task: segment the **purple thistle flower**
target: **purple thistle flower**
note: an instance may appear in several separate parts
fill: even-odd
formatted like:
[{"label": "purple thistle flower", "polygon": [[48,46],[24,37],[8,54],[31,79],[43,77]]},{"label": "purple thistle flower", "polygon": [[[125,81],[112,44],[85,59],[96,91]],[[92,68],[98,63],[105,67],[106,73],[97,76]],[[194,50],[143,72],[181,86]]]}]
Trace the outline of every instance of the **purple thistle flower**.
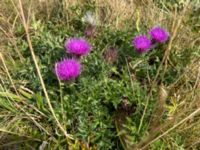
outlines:
[{"label": "purple thistle flower", "polygon": [[55,72],[57,76],[60,80],[68,80],[76,78],[80,74],[81,68],[81,64],[76,60],[72,58],[72,59],[65,58],[64,60],[63,58],[63,60],[56,63],[55,66]]},{"label": "purple thistle flower", "polygon": [[140,53],[141,53],[145,52],[149,50],[151,46],[151,42],[150,38],[149,40],[147,36],[143,35],[139,35],[135,37],[134,38],[132,42],[133,46],[135,47],[137,52]]},{"label": "purple thistle flower", "polygon": [[153,41],[160,42],[164,42],[168,40],[169,34],[165,29],[158,26],[154,26],[154,27],[150,29],[149,34],[150,34]]},{"label": "purple thistle flower", "polygon": [[69,38],[65,43],[65,47],[69,53],[71,53],[79,55],[85,55],[90,51],[91,47],[89,43],[83,38]]}]

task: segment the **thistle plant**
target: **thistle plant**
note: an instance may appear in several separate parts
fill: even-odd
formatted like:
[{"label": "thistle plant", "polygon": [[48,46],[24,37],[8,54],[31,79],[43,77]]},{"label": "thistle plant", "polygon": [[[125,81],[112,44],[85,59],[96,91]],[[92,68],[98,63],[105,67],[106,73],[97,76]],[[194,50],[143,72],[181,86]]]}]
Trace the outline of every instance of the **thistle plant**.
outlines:
[{"label": "thistle plant", "polygon": [[[2,6],[0,27],[2,39],[1,43],[7,41],[2,47],[0,62],[3,64],[0,70],[1,82],[0,101],[1,137],[0,144],[2,149],[88,149],[110,150],[155,149],[180,149],[180,145],[185,148],[186,135],[192,143],[198,142],[198,136],[193,136],[197,141],[191,140],[190,135],[181,133],[192,130],[197,132],[198,116],[189,123],[185,122],[195,116],[183,119],[196,109],[199,77],[198,59],[194,59],[199,56],[198,47],[198,35],[194,33],[198,28],[198,16],[190,20],[192,10],[188,15],[181,12],[185,5],[177,9],[164,7],[164,0],[160,8],[154,2],[145,4],[145,7],[137,1],[128,2],[119,0],[79,1],[70,0],[68,4],[60,1],[49,2],[45,7],[34,2],[30,6],[27,0],[18,0],[19,4],[14,7],[17,3],[11,0],[10,9],[6,9],[10,2],[2,2]],[[7,146],[21,142],[14,148]],[[179,128],[176,124],[181,125],[179,133],[174,128]],[[142,14],[150,11],[151,17]],[[176,15],[171,15],[171,10],[175,11]],[[165,91],[163,100],[162,86]],[[161,17],[159,11],[164,8]],[[25,31],[27,39],[23,38]],[[175,133],[169,133],[173,128]],[[10,134],[17,135],[16,139]]]}]

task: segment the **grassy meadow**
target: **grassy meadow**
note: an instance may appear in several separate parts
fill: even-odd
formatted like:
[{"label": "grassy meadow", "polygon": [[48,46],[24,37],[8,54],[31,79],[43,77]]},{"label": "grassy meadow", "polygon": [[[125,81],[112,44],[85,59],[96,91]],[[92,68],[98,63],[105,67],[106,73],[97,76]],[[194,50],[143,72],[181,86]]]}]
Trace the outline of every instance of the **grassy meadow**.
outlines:
[{"label": "grassy meadow", "polygon": [[[200,150],[200,0],[195,0],[0,0],[0,150],[134,150]],[[80,37],[86,39],[91,46],[90,52],[85,56],[75,56],[81,64],[81,71],[78,77],[68,80],[60,80],[55,69],[56,63],[66,58],[75,57],[66,50],[65,41],[72,37]],[[148,35],[151,28],[158,25],[168,31],[169,37],[167,41],[160,43],[156,43],[147,51],[139,54],[131,42],[136,35]]]}]

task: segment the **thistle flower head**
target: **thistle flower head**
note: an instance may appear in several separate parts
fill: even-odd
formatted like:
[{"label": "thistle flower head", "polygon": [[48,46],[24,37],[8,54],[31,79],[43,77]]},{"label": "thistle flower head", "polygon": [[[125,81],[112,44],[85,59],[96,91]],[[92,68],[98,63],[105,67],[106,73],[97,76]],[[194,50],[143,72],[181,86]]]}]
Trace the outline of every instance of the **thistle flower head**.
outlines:
[{"label": "thistle flower head", "polygon": [[104,58],[107,62],[112,63],[116,62],[118,57],[118,52],[116,48],[112,47],[111,47],[107,49],[106,49],[103,54]]},{"label": "thistle flower head", "polygon": [[88,25],[86,28],[84,33],[86,37],[90,38],[95,37],[96,27],[92,25]]},{"label": "thistle flower head", "polygon": [[81,68],[81,67],[80,63],[76,60],[72,58],[72,59],[65,58],[64,60],[63,58],[63,60],[56,63],[55,66],[55,72],[57,76],[60,80],[68,80],[76,78],[80,74]]},{"label": "thistle flower head", "polygon": [[149,50],[151,46],[151,42],[149,38],[148,40],[148,37],[144,35],[139,35],[135,37],[134,38],[132,42],[133,46],[135,47],[137,52],[140,53],[141,53],[145,52]]},{"label": "thistle flower head", "polygon": [[85,55],[90,51],[91,47],[89,43],[83,38],[69,38],[65,43],[65,47],[68,52],[74,54],[81,55]]},{"label": "thistle flower head", "polygon": [[84,22],[94,26],[98,25],[97,24],[97,19],[94,14],[95,13],[90,12],[92,11],[87,11],[85,15],[84,15],[82,19],[83,21]]},{"label": "thistle flower head", "polygon": [[150,29],[149,33],[153,41],[160,42],[164,42],[168,40],[169,36],[169,34],[165,29],[158,26],[154,26],[154,27]]}]

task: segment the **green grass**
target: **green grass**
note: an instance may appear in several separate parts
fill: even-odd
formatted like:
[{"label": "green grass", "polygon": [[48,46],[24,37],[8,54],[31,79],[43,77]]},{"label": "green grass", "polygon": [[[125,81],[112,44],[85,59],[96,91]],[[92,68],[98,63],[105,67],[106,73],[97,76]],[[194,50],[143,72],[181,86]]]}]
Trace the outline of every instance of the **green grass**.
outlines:
[{"label": "green grass", "polygon": [[[199,35],[200,19],[198,15],[199,10],[197,1],[190,2],[186,10],[186,2],[175,1],[141,1],[133,0],[131,4],[124,2],[125,7],[131,6],[138,9],[133,13],[123,9],[122,5],[118,6],[105,0],[78,2],[68,1],[71,5],[67,6],[67,1],[63,0],[56,2],[23,2],[25,16],[27,19],[29,8],[31,8],[29,16],[29,33],[32,45],[45,85],[55,115],[54,117],[48,104],[48,100],[44,93],[44,89],[41,85],[27,39],[24,27],[19,17],[18,0],[12,1],[0,2],[0,33],[1,37],[0,44],[0,84],[0,149],[40,149],[43,145],[45,149],[78,149],[127,150],[148,147],[148,149],[198,149],[200,145],[198,141],[199,135],[199,116],[195,113],[193,117],[189,115],[199,108],[199,89],[200,85],[199,74],[199,58],[200,54],[199,41]],[[59,82],[54,71],[54,64],[61,59],[69,56],[64,48],[64,43],[67,38],[73,36],[83,37],[88,24],[82,20],[88,10],[94,13],[98,21],[94,35],[86,38],[92,45],[92,50],[88,55],[81,58],[82,68],[81,74],[76,80]],[[158,45],[145,54],[137,54],[131,44],[132,39],[136,34],[146,33],[150,27],[159,23],[169,30],[171,41]],[[117,56],[112,63],[105,57],[107,49],[113,46],[117,52]],[[74,140],[67,139],[55,120],[56,117],[66,132],[73,136]],[[189,117],[186,121],[179,123],[182,119]],[[176,5],[178,11],[174,13]],[[16,3],[15,8],[12,2]],[[125,13],[118,13],[124,11]]]}]

